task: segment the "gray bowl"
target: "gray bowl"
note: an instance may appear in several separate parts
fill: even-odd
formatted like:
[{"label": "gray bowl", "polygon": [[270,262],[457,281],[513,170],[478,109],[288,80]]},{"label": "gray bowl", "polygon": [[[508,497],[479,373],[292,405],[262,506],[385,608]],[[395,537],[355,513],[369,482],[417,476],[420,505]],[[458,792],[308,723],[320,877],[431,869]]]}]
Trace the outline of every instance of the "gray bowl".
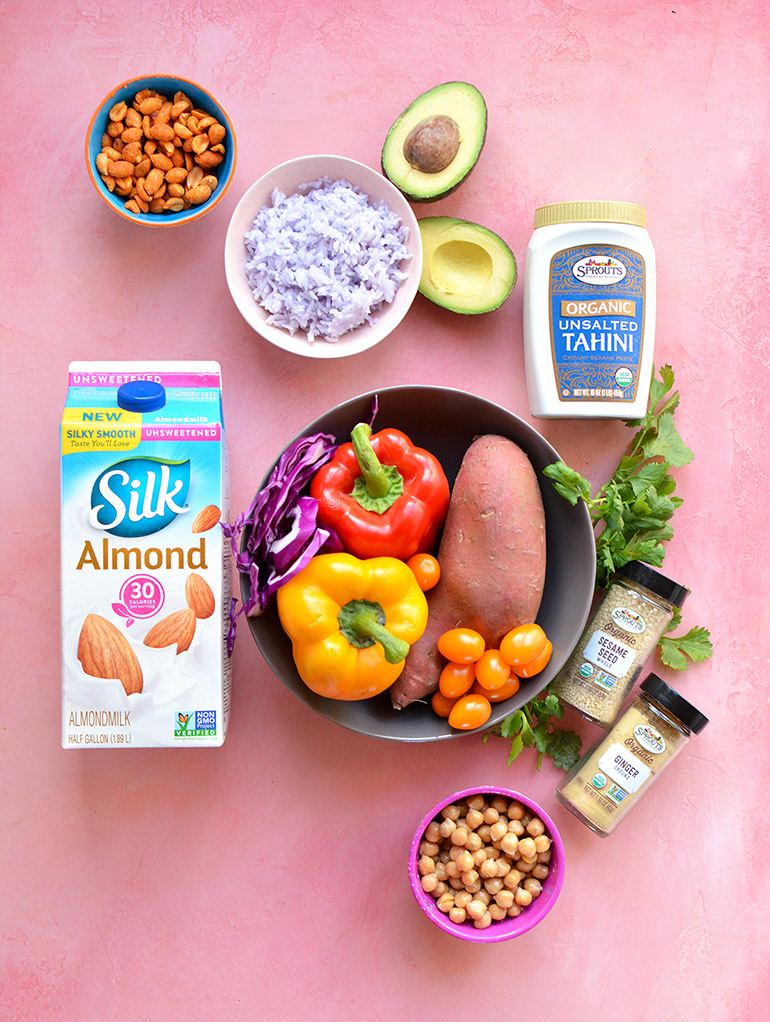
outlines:
[{"label": "gray bowl", "polygon": [[[534,678],[522,681],[519,691],[508,700],[493,705],[487,728],[500,721],[541,692],[563,665],[579,639],[588,616],[594,591],[596,563],[594,534],[588,510],[582,502],[575,508],[557,494],[551,482],[541,474],[544,467],[560,459],[558,454],[534,428],[503,407],[473,394],[449,388],[421,386],[400,386],[370,392],[347,401],[312,422],[299,436],[321,432],[332,433],[339,443],[347,442],[352,426],[370,416],[373,397],[378,395],[379,409],[373,430],[393,426],[404,431],[416,445],[429,449],[440,460],[451,485],[467,448],[478,434],[497,433],[512,439],[527,453],[540,479],[546,519],[547,565],[544,594],[537,620],[553,643],[553,655],[546,669]],[[321,698],[305,686],[295,669],[290,640],[282,629],[274,602],[263,615],[247,619],[254,639],[270,668],[290,691],[320,715],[355,732],[377,738],[422,743],[450,738],[469,733],[455,730],[435,714],[428,703],[416,703],[398,712],[391,707],[388,692],[367,700],[350,702]],[[242,599],[249,597],[249,578],[241,575]],[[270,467],[259,487],[264,487],[274,466]]]}]

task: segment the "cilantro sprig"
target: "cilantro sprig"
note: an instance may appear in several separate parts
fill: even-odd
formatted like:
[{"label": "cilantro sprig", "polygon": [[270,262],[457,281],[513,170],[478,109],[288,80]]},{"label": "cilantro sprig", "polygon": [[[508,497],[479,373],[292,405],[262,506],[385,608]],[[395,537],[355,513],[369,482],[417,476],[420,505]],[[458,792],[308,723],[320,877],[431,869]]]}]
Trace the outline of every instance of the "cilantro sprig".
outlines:
[{"label": "cilantro sprig", "polygon": [[[628,421],[627,427],[637,430],[611,478],[593,494],[591,485],[582,475],[561,461],[546,467],[544,472],[557,491],[574,506],[583,499],[589,511],[596,534],[597,589],[606,589],[613,574],[630,561],[639,560],[659,568],[665,558],[665,545],[673,536],[671,518],[684,501],[675,494],[676,482],[670,471],[688,465],[694,454],[683,440],[674,423],[674,412],[680,402],[672,367],[667,364],[661,368],[659,380],[653,371],[647,412],[643,418]],[[555,694],[548,692],[502,720],[498,733],[512,739],[509,766],[527,746],[538,749],[537,769],[546,755],[559,767],[568,771],[579,758],[581,740],[575,732],[557,729],[552,721],[561,719],[564,710]],[[681,625],[681,612],[678,607],[658,646],[661,663],[677,671],[709,658],[713,652],[708,629],[694,626],[681,636],[670,635]]]}]

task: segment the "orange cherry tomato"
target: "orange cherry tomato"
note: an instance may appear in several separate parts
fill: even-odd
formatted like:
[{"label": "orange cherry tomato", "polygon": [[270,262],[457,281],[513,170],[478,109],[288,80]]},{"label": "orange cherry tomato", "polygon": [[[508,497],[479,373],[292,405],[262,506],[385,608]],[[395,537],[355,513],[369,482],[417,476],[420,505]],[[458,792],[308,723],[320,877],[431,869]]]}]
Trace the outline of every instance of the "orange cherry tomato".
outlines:
[{"label": "orange cherry tomato", "polygon": [[476,678],[484,689],[494,691],[504,686],[509,679],[511,672],[511,667],[503,658],[499,649],[487,649],[476,664],[475,671]]},{"label": "orange cherry tomato", "polygon": [[525,664],[515,669],[519,677],[526,678],[532,677],[540,673],[548,663],[551,657],[553,648],[550,641],[546,639],[546,645],[540,654]]},{"label": "orange cherry tomato", "polygon": [[463,730],[470,730],[485,725],[491,714],[491,704],[488,698],[482,695],[475,695],[470,694],[459,697],[450,711],[448,721],[451,727]]},{"label": "orange cherry tomato", "polygon": [[469,691],[475,681],[475,667],[474,663],[464,664],[449,662],[444,667],[439,678],[439,690],[446,698],[455,699]]},{"label": "orange cherry tomato", "polygon": [[421,590],[426,591],[430,590],[438,583],[440,576],[440,568],[438,560],[428,553],[418,553],[409,558],[406,563],[413,573]]},{"label": "orange cherry tomato", "polygon": [[500,650],[503,657],[516,673],[519,673],[519,667],[540,656],[548,641],[543,629],[535,623],[527,623],[510,630],[503,638],[500,644]]},{"label": "orange cherry tomato", "polygon": [[469,628],[458,627],[443,633],[438,640],[438,650],[449,661],[462,664],[473,663],[480,659],[485,650],[485,639],[476,631]]},{"label": "orange cherry tomato", "polygon": [[471,690],[471,694],[483,695],[492,703],[499,703],[513,696],[519,690],[520,684],[520,679],[515,673],[511,673],[509,679],[504,686],[495,690],[489,690],[482,687],[477,679]]},{"label": "orange cherry tomato", "polygon": [[431,705],[433,710],[439,717],[448,718],[451,711],[457,699],[448,698],[441,693],[438,689],[433,695],[431,699]]}]

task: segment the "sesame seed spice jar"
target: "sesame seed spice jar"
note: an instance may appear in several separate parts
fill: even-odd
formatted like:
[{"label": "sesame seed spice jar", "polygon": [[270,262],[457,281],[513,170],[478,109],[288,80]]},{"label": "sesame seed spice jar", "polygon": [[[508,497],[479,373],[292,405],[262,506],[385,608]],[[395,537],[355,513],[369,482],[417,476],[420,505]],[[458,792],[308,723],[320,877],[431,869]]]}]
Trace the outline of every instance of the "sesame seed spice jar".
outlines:
[{"label": "sesame seed spice jar", "polygon": [[683,605],[690,590],[639,561],[633,561],[617,570],[570,657],[549,687],[561,700],[588,721],[605,728],[612,725],[649,657],[672,619],[675,608]]},{"label": "sesame seed spice jar", "polygon": [[594,833],[604,837],[611,834],[668,765],[688,743],[692,734],[698,734],[709,722],[705,716],[656,675],[651,673],[642,684],[636,697],[613,728],[590,749],[555,790],[556,799]]}]

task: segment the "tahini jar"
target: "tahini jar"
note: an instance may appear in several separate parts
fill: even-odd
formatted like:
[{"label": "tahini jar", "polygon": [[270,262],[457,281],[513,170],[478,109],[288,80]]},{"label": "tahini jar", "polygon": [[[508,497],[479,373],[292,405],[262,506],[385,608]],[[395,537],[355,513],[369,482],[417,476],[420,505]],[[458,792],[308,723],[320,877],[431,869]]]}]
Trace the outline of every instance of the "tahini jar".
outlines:
[{"label": "tahini jar", "polygon": [[558,801],[591,830],[602,836],[610,835],[668,765],[688,743],[692,734],[697,734],[708,724],[708,719],[655,674],[650,674],[642,684],[637,696],[610,732],[596,743],[565,778],[555,791]]},{"label": "tahini jar", "polygon": [[681,607],[690,591],[684,586],[670,579],[643,562],[632,561],[619,569],[612,578],[570,657],[551,683],[551,690],[566,704],[591,723],[607,728],[614,722],[640,673],[672,619],[675,607]]},{"label": "tahini jar", "polygon": [[589,201],[548,204],[535,210],[534,231],[526,252],[524,308],[524,351],[529,403],[533,416],[548,418],[639,418],[646,413],[653,363],[656,292],[655,254],[646,226],[646,209],[636,204],[619,202]]}]

